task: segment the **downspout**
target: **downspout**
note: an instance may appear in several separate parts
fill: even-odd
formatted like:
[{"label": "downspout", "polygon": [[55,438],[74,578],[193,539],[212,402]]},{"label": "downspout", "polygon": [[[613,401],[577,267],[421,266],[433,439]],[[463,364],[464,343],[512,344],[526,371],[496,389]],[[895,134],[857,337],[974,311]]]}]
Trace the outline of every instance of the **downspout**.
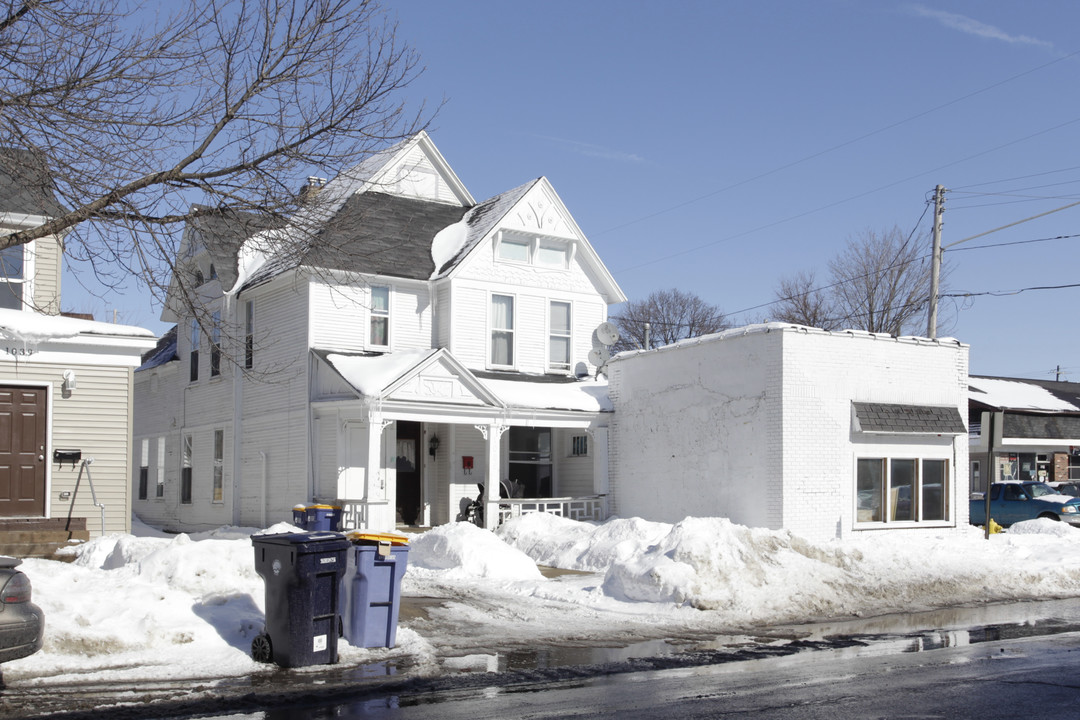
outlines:
[{"label": "downspout", "polygon": [[265,452],[260,449],[259,453],[261,460],[261,523],[260,527],[267,528],[267,505],[268,501],[267,492],[267,457]]}]

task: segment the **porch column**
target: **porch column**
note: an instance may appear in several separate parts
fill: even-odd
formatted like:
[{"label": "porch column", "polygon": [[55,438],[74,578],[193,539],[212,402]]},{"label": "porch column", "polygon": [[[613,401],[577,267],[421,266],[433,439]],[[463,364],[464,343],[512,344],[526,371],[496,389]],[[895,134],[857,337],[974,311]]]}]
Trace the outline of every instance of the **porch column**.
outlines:
[{"label": "porch column", "polygon": [[501,461],[501,436],[509,427],[498,423],[476,426],[485,439],[487,452],[485,472],[484,499],[484,524],[486,529],[494,529],[498,524],[499,496]]},{"label": "porch column", "polygon": [[367,451],[364,494],[367,504],[367,529],[386,530],[393,530],[395,526],[395,509],[393,505],[393,493],[389,487],[383,461],[385,454],[383,450],[385,428],[394,422],[383,420],[381,413],[371,412],[367,426]]}]

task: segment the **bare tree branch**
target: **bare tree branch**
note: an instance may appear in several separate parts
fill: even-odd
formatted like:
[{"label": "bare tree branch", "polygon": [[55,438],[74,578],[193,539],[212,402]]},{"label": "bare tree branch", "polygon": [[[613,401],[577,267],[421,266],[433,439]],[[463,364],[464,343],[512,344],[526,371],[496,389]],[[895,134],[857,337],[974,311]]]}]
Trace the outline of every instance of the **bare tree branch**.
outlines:
[{"label": "bare tree branch", "polygon": [[409,109],[402,94],[422,70],[417,54],[397,38],[396,29],[375,0],[215,0],[165,4],[102,0],[0,0],[0,145],[3,162],[34,165],[14,172],[38,178],[38,163],[47,166],[49,203],[26,211],[49,219],[0,237],[0,249],[63,233],[68,258],[109,286],[131,272],[141,279],[160,302],[167,293],[183,228],[208,207],[220,212],[253,213],[273,219],[295,218],[302,202],[298,192],[304,177],[334,175],[426,126],[425,108]]},{"label": "bare tree branch", "polygon": [[619,315],[612,317],[620,332],[620,339],[613,349],[619,351],[645,347],[645,325],[649,325],[649,347],[669,344],[688,338],[714,333],[732,327],[726,316],[717,306],[709,304],[696,295],[675,289],[652,292],[646,299],[627,301]]}]

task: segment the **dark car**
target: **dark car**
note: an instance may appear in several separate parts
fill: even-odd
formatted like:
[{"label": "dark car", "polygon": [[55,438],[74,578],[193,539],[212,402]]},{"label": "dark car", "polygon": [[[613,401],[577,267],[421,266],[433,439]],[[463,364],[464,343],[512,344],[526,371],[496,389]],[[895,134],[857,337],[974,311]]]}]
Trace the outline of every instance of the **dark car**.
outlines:
[{"label": "dark car", "polygon": [[14,660],[31,655],[41,649],[44,630],[44,615],[41,609],[31,602],[32,590],[30,580],[24,573],[15,569],[23,561],[7,556],[0,556],[0,663]]}]

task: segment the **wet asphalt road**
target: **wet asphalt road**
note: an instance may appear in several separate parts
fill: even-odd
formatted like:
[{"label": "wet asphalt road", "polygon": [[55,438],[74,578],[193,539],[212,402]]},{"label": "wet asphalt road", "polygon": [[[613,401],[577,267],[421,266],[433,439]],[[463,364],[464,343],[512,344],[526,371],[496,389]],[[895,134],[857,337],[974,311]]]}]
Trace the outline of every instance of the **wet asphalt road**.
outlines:
[{"label": "wet asphalt road", "polygon": [[1080,600],[983,606],[764,629],[753,637],[744,635],[578,647],[469,648],[469,663],[448,657],[438,675],[422,674],[406,659],[359,667],[330,666],[215,682],[114,687],[12,688],[0,695],[0,718],[48,716],[55,718],[110,718],[220,717],[283,720],[341,717],[479,719],[517,717],[767,717],[790,718],[1016,717],[1033,718],[1080,717]]}]

